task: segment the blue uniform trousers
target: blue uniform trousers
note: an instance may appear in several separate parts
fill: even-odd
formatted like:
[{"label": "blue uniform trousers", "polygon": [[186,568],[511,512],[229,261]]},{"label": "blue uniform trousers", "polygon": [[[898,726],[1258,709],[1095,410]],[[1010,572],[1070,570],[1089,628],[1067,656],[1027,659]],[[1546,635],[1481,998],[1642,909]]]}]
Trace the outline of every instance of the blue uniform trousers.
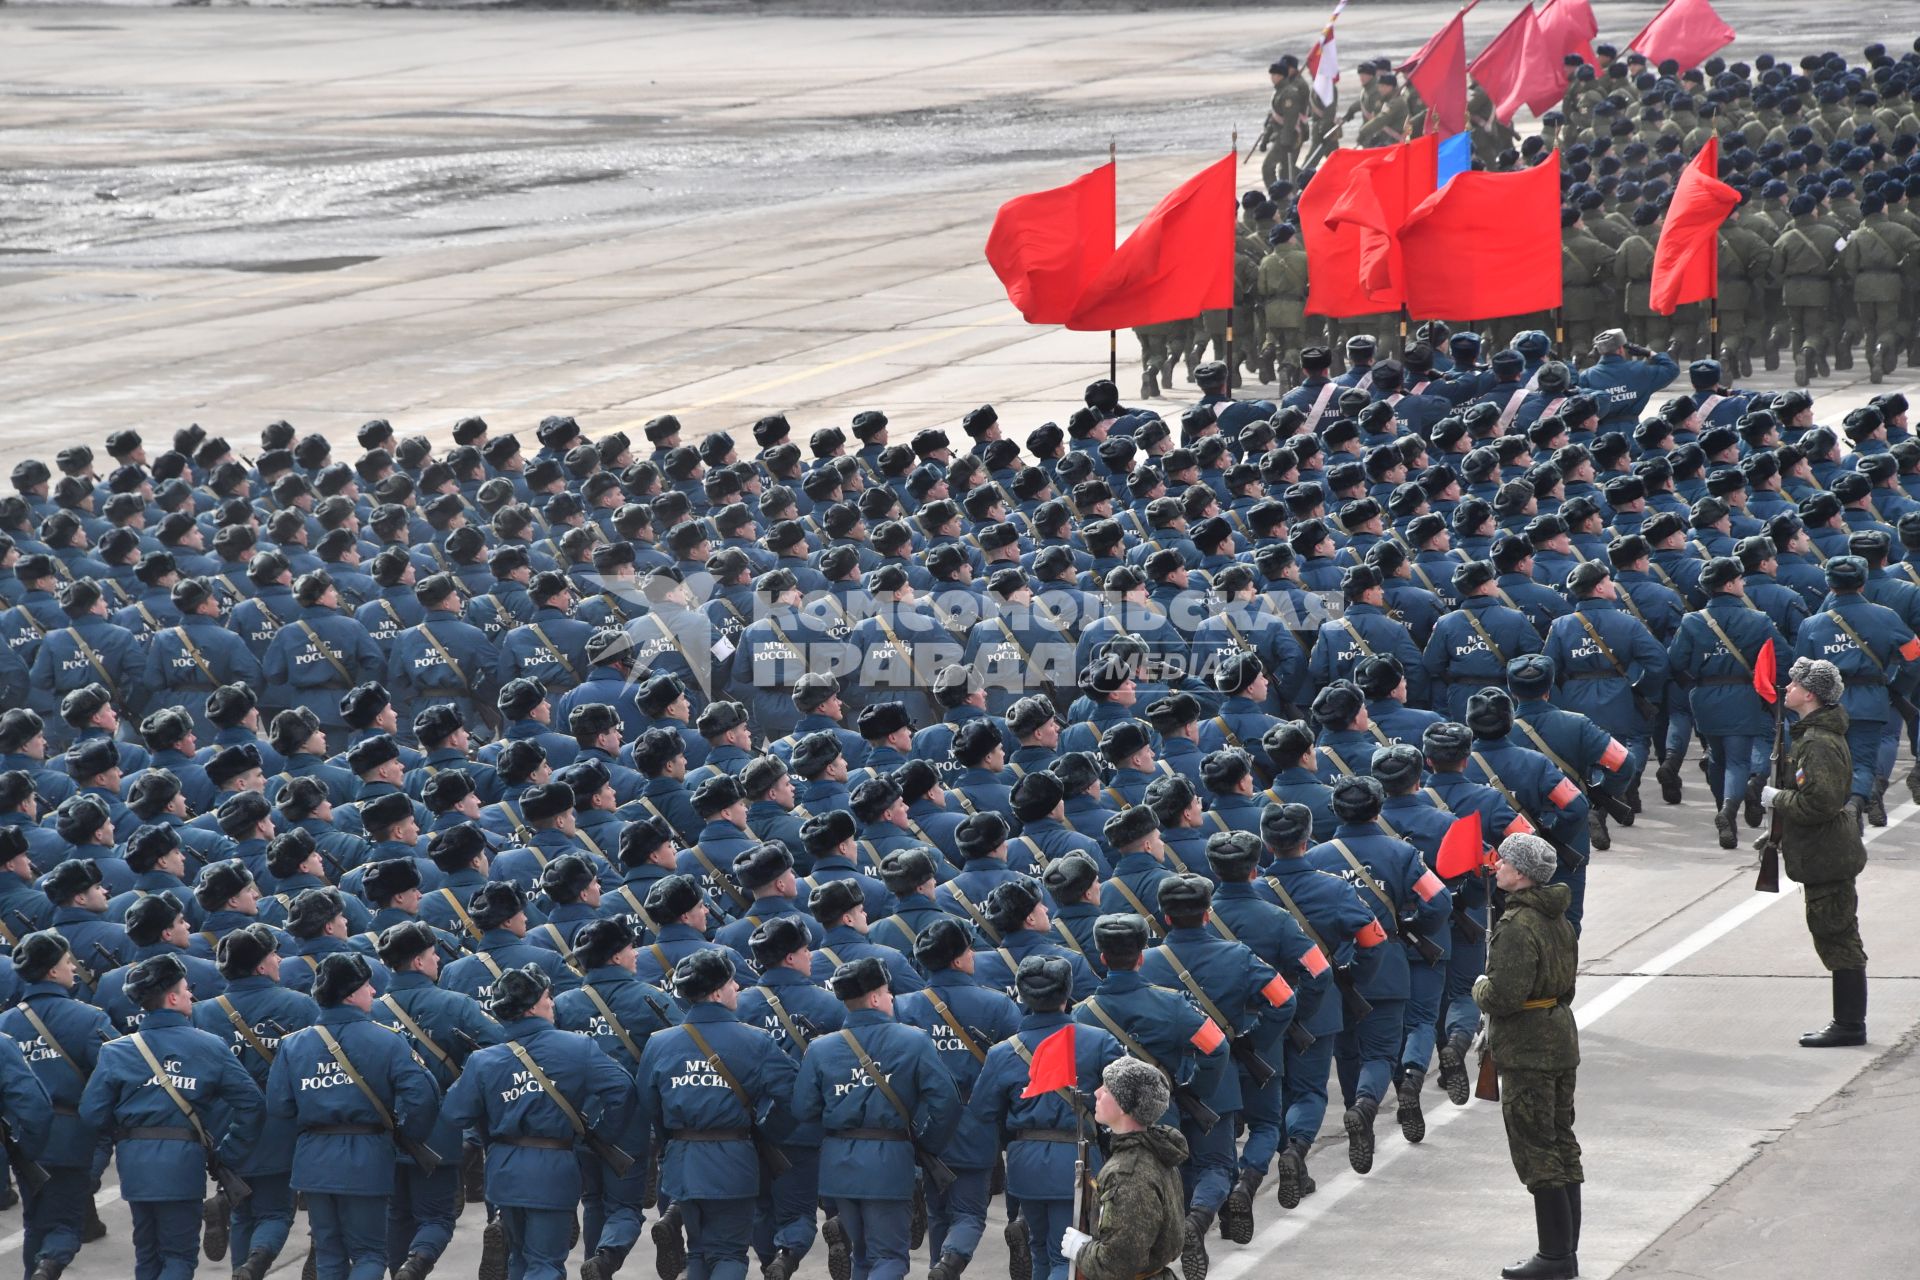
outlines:
[{"label": "blue uniform trousers", "polygon": [[1686,707],[1685,699],[1670,699],[1664,740],[1666,752],[1665,763],[1670,770],[1676,770],[1685,759],[1687,748],[1693,735],[1694,723],[1691,713]]},{"label": "blue uniform trousers", "polygon": [[[852,1256],[853,1280],[903,1280],[910,1266],[910,1242],[909,1203],[904,1200],[878,1200],[835,1197],[838,1216],[847,1232]],[[689,1266],[689,1280],[696,1280]]]},{"label": "blue uniform trousers", "polygon": [[1279,1146],[1283,1121],[1283,1073],[1278,1073],[1262,1088],[1255,1087],[1250,1076],[1243,1072],[1241,1078],[1242,1109],[1238,1117],[1246,1135],[1239,1159],[1239,1168],[1265,1174]]},{"label": "blue uniform trousers", "polygon": [[134,1280],[192,1280],[199,1258],[203,1201],[197,1195],[193,1200],[129,1201],[133,1222],[135,1257]]},{"label": "blue uniform trousers", "polygon": [[233,1206],[230,1218],[230,1248],[234,1259],[244,1262],[253,1249],[267,1249],[276,1256],[284,1249],[291,1232],[294,1214],[294,1197],[290,1185],[290,1173],[283,1172],[275,1174],[250,1174],[245,1177],[252,1194]]},{"label": "blue uniform trousers", "polygon": [[1430,1065],[1435,1045],[1436,1028],[1449,977],[1448,966],[1416,961],[1410,967],[1410,995],[1406,1004],[1400,1061],[1404,1066],[1425,1071]]},{"label": "blue uniform trousers", "polygon": [[645,1219],[646,1164],[639,1161],[625,1178],[616,1175],[600,1160],[590,1157],[581,1161],[583,1183],[582,1206],[582,1243],[588,1255],[604,1248],[622,1262],[637,1241]]},{"label": "blue uniform trousers", "polygon": [[762,1174],[762,1186],[755,1212],[754,1233],[754,1250],[762,1262],[770,1260],[777,1248],[785,1248],[798,1257],[804,1257],[813,1246],[817,1233],[817,1214],[820,1148],[807,1146],[782,1146],[790,1168],[775,1178]]},{"label": "blue uniform trousers", "polygon": [[387,1222],[387,1255],[390,1265],[397,1268],[411,1252],[437,1260],[448,1246],[464,1202],[459,1161],[451,1161],[428,1176],[410,1163],[395,1163],[395,1188],[389,1203]]},{"label": "blue uniform trousers", "polygon": [[747,1256],[752,1234],[755,1200],[748,1198],[681,1201],[688,1251],[687,1280],[743,1280],[747,1272]]},{"label": "blue uniform trousers", "polygon": [[1406,1000],[1374,998],[1371,1012],[1357,1024],[1340,1032],[1336,1042],[1336,1053],[1344,1104],[1350,1108],[1359,1095],[1379,1101],[1386,1096],[1400,1050]]},{"label": "blue uniform trousers", "polygon": [[565,1280],[573,1217],[572,1210],[542,1209],[502,1206],[497,1212],[507,1237],[509,1254],[509,1275],[517,1280]]},{"label": "blue uniform trousers", "polygon": [[[1020,1201],[1020,1212],[1028,1227],[1028,1243],[1034,1280],[1070,1280],[1071,1268],[1060,1251],[1060,1242],[1065,1229],[1074,1225],[1071,1200],[1029,1200]],[[1224,1118],[1221,1126],[1216,1126],[1216,1133],[1223,1126],[1230,1132],[1230,1121]]]},{"label": "blue uniform trousers", "polygon": [[386,1274],[386,1229],[388,1196],[352,1196],[308,1191],[306,1195],[307,1214],[315,1253],[317,1280],[383,1280]]},{"label": "blue uniform trousers", "polygon": [[[1203,1132],[1182,1115],[1181,1130],[1189,1145],[1190,1158],[1181,1171],[1189,1206],[1216,1212],[1230,1192],[1236,1173],[1235,1131],[1239,1116],[1237,1110],[1221,1113],[1220,1121],[1209,1131]],[[1060,1231],[1055,1228],[1052,1244],[1057,1246]]]},{"label": "blue uniform trousers", "polygon": [[1472,988],[1478,976],[1486,971],[1486,912],[1482,908],[1473,914],[1483,931],[1478,939],[1469,941],[1456,929],[1453,935],[1450,956],[1447,964],[1444,1007],[1444,1031],[1450,1037],[1457,1033],[1471,1038],[1478,1028],[1481,1014],[1471,995]]},{"label": "blue uniform trousers", "polygon": [[928,1182],[925,1187],[927,1201],[929,1258],[935,1262],[947,1251],[969,1260],[976,1250],[985,1228],[985,1219],[990,1197],[991,1169],[955,1169],[955,1182],[943,1193]]},{"label": "blue uniform trousers", "polygon": [[48,1182],[37,1192],[21,1187],[25,1231],[23,1255],[26,1270],[30,1272],[41,1257],[69,1263],[79,1251],[86,1217],[86,1207],[92,1199],[90,1170],[84,1167],[47,1167]]},{"label": "blue uniform trousers", "polygon": [[1327,1105],[1327,1082],[1335,1045],[1335,1036],[1322,1034],[1308,1049],[1298,1051],[1289,1046],[1285,1055],[1283,1094],[1286,1140],[1290,1143],[1297,1140],[1310,1145],[1318,1135]]}]

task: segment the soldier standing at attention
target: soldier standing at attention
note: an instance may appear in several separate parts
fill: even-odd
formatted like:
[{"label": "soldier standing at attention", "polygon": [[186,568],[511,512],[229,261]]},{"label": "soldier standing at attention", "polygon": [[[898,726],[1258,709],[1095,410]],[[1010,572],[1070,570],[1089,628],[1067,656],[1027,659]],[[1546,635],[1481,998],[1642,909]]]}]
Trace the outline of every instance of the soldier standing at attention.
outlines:
[{"label": "soldier standing at attention", "polygon": [[1269,189],[1280,179],[1292,180],[1295,176],[1309,108],[1309,86],[1299,71],[1298,59],[1289,53],[1269,66],[1269,72],[1273,90],[1268,121],[1263,132],[1267,144],[1262,166],[1262,184]]},{"label": "soldier standing at attention", "polygon": [[1840,1047],[1866,1044],[1866,957],[1858,926],[1858,901],[1855,880],[1867,861],[1857,821],[1848,804],[1853,769],[1847,740],[1848,718],[1842,705],[1845,683],[1834,663],[1802,657],[1793,662],[1784,696],[1786,709],[1801,717],[1792,728],[1785,787],[1764,786],[1762,805],[1777,812],[1779,849],[1787,876],[1804,885],[1806,918],[1820,961],[1831,971],[1833,1019],[1824,1029],[1801,1036],[1802,1047]]},{"label": "soldier standing at attention", "polygon": [[1170,1090],[1161,1071],[1133,1057],[1120,1057],[1107,1065],[1095,1097],[1094,1118],[1111,1133],[1111,1152],[1101,1170],[1098,1187],[1099,1203],[1092,1236],[1069,1227],[1063,1234],[1060,1248],[1070,1267],[1087,1280],[1156,1280],[1173,1275],[1169,1264],[1182,1253],[1181,1208],[1184,1199],[1179,1172],[1187,1157],[1186,1143],[1179,1130],[1159,1121],[1169,1107]]},{"label": "soldier standing at attention", "polygon": [[1475,982],[1473,999],[1490,1021],[1490,1048],[1499,1065],[1503,1117],[1515,1170],[1534,1198],[1538,1248],[1534,1256],[1501,1271],[1503,1280],[1571,1280],[1578,1275],[1577,1251],[1583,1174],[1580,1149],[1572,1129],[1576,1069],[1579,1061],[1577,1025],[1570,1011],[1578,962],[1578,938],[1566,917],[1573,893],[1565,884],[1550,884],[1559,864],[1553,846],[1535,835],[1512,835],[1500,843],[1495,882],[1507,896],[1505,913],[1490,932],[1486,973]]}]

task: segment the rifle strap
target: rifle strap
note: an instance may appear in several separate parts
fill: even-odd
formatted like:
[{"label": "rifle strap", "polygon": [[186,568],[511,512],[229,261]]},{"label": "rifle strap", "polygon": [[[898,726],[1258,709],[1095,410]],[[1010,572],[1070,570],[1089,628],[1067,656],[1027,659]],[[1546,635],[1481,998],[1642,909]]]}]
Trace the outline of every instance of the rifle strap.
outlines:
[{"label": "rifle strap", "polygon": [[1219,729],[1234,750],[1245,750],[1240,738],[1230,727],[1224,715],[1218,715],[1213,718],[1212,724]]},{"label": "rifle strap", "polygon": [[867,1051],[852,1028],[843,1028],[838,1033],[854,1051],[862,1068],[904,1123],[909,1141],[913,1138],[914,1126],[912,1114],[877,1063]]},{"label": "rifle strap", "polygon": [[1359,860],[1344,840],[1336,838],[1329,842],[1355,872],[1366,886],[1387,910],[1389,919],[1397,918],[1397,906],[1378,881]]},{"label": "rifle strap", "polygon": [[1105,1029],[1116,1038],[1131,1055],[1160,1071],[1170,1084],[1174,1083],[1174,1077],[1160,1061],[1110,1015],[1099,1003],[1097,997],[1090,997],[1079,1005],[1092,1013]]},{"label": "rifle strap", "polygon": [[[1631,683],[1626,666],[1619,658],[1588,615],[1576,608],[1572,614],[1580,623],[1622,680]],[[1706,617],[1710,626],[1714,625],[1711,618]],[[1738,651],[1734,649],[1735,656],[1738,657]]]},{"label": "rifle strap", "polygon": [[473,919],[466,907],[461,904],[455,891],[450,888],[442,887],[438,892],[442,895],[464,927],[473,938],[479,939],[483,932]]},{"label": "rifle strap", "polygon": [[[936,1012],[977,1062],[984,1065],[987,1054],[967,1031],[950,1008],[934,989],[929,986],[923,993]],[[1024,1051],[1024,1045],[1020,1045],[1016,1037],[1013,1042]],[[1030,1055],[1023,1053],[1023,1057],[1030,1059]]]},{"label": "rifle strap", "polygon": [[635,915],[647,929],[657,935],[660,928],[644,907],[641,901],[633,892],[630,886],[623,883],[617,887],[616,892],[625,899]]},{"label": "rifle strap", "polygon": [[1170,942],[1162,942],[1161,951],[1175,972],[1175,976],[1199,1005],[1203,1013],[1214,1021],[1221,1031],[1230,1038],[1235,1034],[1234,1024],[1226,1017],[1193,976],[1175,952]]},{"label": "rifle strap", "polygon": [[1156,937],[1165,937],[1165,927],[1145,905],[1135,892],[1122,880],[1116,876],[1105,882],[1114,888],[1141,917],[1145,918]]},{"label": "rifle strap", "polygon": [[600,992],[591,983],[583,983],[580,989],[604,1019],[613,1033],[637,1064],[642,1053],[630,1034]]},{"label": "rifle strap", "polygon": [[679,1025],[685,1031],[730,1089],[743,1109],[751,1122],[755,1114],[752,1099],[738,1079],[694,1023],[684,1022]]},{"label": "rifle strap", "polygon": [[354,1065],[335,1036],[324,1026],[315,1023],[313,1029],[341,1069],[371,1104],[381,1124],[392,1134],[397,1134],[397,1125],[389,1107],[372,1088]]},{"label": "rifle strap", "polygon": [[1465,607],[1464,603],[1460,611],[1466,618],[1472,628],[1489,649],[1500,664],[1503,674],[1507,661],[1507,657],[1474,611]]},{"label": "rifle strap", "polygon": [[456,1076],[460,1075],[461,1067],[452,1058],[398,1002],[392,994],[388,993],[378,998],[378,1002],[392,1014],[408,1034]]},{"label": "rifle strap", "polygon": [[944,887],[961,906],[981,931],[998,947],[1002,940],[999,931],[988,921],[983,912],[956,883],[949,881]]},{"label": "rifle strap", "polygon": [[1837,609],[1829,609],[1825,615],[1841,628],[1867,658],[1872,661],[1877,670],[1884,675],[1886,671],[1886,665],[1872,649],[1853,626],[1849,624]]},{"label": "rifle strap", "polygon": [[135,1032],[127,1037],[141,1055],[154,1074],[154,1080],[186,1118],[203,1147],[211,1148],[213,1144],[196,1110],[172,1083],[159,1059],[145,1041],[143,1033]]},{"label": "rifle strap", "polygon": [[528,1051],[518,1041],[508,1040],[503,1043],[527,1070],[544,1094],[550,1098],[564,1115],[574,1132],[576,1139],[587,1138],[589,1131],[584,1121],[572,1103],[562,1094]]},{"label": "rifle strap", "polygon": [[1331,962],[1337,953],[1329,946],[1291,895],[1280,882],[1277,876],[1269,875],[1262,878],[1268,887],[1274,891],[1287,911],[1292,915],[1303,931]]},{"label": "rifle strap", "polygon": [[236,1009],[227,995],[217,996],[214,1002],[222,1011],[233,1027],[251,1048],[269,1065],[273,1063],[275,1054],[259,1038],[253,1029]]},{"label": "rifle strap", "polygon": [[464,670],[447,648],[433,633],[428,622],[424,621],[419,625],[419,630],[462,686],[469,683]]},{"label": "rifle strap", "polygon": [[540,623],[528,623],[529,628],[540,642],[553,653],[556,660],[576,684],[580,683],[580,676],[560,648],[549,638]]},{"label": "rifle strap", "polygon": [[182,625],[173,629],[177,634],[187,654],[205,678],[217,686],[221,683],[200,649],[191,638],[186,627]]},{"label": "rifle strap", "polygon": [[1588,774],[1575,770],[1566,760],[1553,750],[1534,726],[1524,718],[1516,715],[1513,721],[1514,726],[1521,729],[1541,752],[1564,774],[1578,785],[1582,785]]},{"label": "rifle strap", "polygon": [[89,1081],[89,1074],[68,1053],[53,1033],[27,1002],[23,1000],[17,1006],[43,1042],[71,1069],[78,1075],[83,1085]]},{"label": "rifle strap", "polygon": [[1376,657],[1376,652],[1357,625],[1351,618],[1343,617],[1338,621],[1355,640],[1362,651],[1368,658]]},{"label": "rifle strap", "polygon": [[1070,950],[1084,958],[1086,954],[1083,946],[1062,919],[1054,918],[1052,922],[1052,929]]},{"label": "rifle strap", "polygon": [[811,1039],[804,1033],[778,996],[771,988],[763,986],[759,990],[792,1041],[804,1053],[811,1043]]},{"label": "rifle strap", "polygon": [[1488,784],[1495,788],[1507,802],[1516,815],[1530,824],[1537,832],[1541,828],[1517,797],[1500,778],[1484,759],[1480,752],[1472,751],[1469,757],[1486,777]]},{"label": "rifle strap", "polygon": [[105,684],[116,706],[121,702],[121,695],[117,685],[104,663],[100,655],[81,635],[77,627],[71,627],[67,629],[76,645]]},{"label": "rifle strap", "polygon": [[338,654],[306,620],[298,620],[296,624],[306,637],[312,646],[333,668],[340,677],[351,687],[355,684],[353,677]]},{"label": "rifle strap", "polygon": [[1746,674],[1751,675],[1753,669],[1751,664],[1721,626],[1708,609],[1703,608],[1696,613],[1713,633],[1730,655],[1741,667]]}]

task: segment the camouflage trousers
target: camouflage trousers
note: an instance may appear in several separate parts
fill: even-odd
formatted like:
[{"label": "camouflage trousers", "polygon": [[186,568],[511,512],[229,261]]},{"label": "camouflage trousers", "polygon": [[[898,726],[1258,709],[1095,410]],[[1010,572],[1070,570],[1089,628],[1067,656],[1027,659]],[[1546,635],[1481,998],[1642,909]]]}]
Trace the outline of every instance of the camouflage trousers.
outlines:
[{"label": "camouflage trousers", "polygon": [[1858,898],[1854,879],[1806,885],[1804,889],[1806,921],[1819,959],[1829,971],[1866,968],[1867,958],[1858,927]]},{"label": "camouflage trousers", "polygon": [[1580,1147],[1573,1131],[1576,1070],[1546,1071],[1503,1068],[1499,1069],[1502,1115],[1508,1138],[1510,1154],[1519,1179],[1530,1191],[1584,1182]]}]

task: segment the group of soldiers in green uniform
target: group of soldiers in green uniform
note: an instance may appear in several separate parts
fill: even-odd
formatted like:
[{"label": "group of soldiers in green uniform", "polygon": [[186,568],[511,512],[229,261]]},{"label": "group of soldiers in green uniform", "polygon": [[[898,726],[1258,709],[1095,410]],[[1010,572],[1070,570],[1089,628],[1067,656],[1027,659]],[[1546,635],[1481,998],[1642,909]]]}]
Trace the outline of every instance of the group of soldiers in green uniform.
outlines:
[{"label": "group of soldiers in green uniform", "polygon": [[[1526,138],[1497,120],[1488,92],[1473,84],[1467,111],[1474,168],[1509,172],[1557,157],[1562,177],[1563,302],[1557,317],[1563,350],[1584,354],[1595,332],[1624,325],[1682,361],[1711,355],[1738,376],[1788,360],[1801,387],[1863,359],[1873,383],[1920,357],[1920,106],[1920,62],[1913,51],[1897,58],[1875,43],[1856,64],[1833,52],[1806,55],[1795,64],[1762,54],[1749,63],[1710,58],[1702,67],[1650,66],[1642,54],[1597,45],[1598,68],[1572,56],[1564,100]],[[1395,331],[1398,313],[1333,318],[1307,314],[1308,262],[1296,204],[1319,163],[1335,146],[1386,147],[1419,136],[1429,127],[1427,107],[1385,59],[1360,63],[1355,101],[1322,103],[1292,55],[1271,64],[1272,98],[1261,138],[1262,186],[1242,196],[1236,255],[1236,306],[1138,330],[1145,397],[1157,396],[1209,355],[1284,391],[1302,377],[1296,361],[1301,346],[1322,342],[1337,351],[1344,335]],[[1716,335],[1706,301],[1658,315],[1648,301],[1655,251],[1666,210],[1685,165],[1713,138],[1719,141],[1719,177],[1742,197],[1721,230]],[[1466,318],[1504,338],[1534,327],[1554,332],[1555,316]]]}]

